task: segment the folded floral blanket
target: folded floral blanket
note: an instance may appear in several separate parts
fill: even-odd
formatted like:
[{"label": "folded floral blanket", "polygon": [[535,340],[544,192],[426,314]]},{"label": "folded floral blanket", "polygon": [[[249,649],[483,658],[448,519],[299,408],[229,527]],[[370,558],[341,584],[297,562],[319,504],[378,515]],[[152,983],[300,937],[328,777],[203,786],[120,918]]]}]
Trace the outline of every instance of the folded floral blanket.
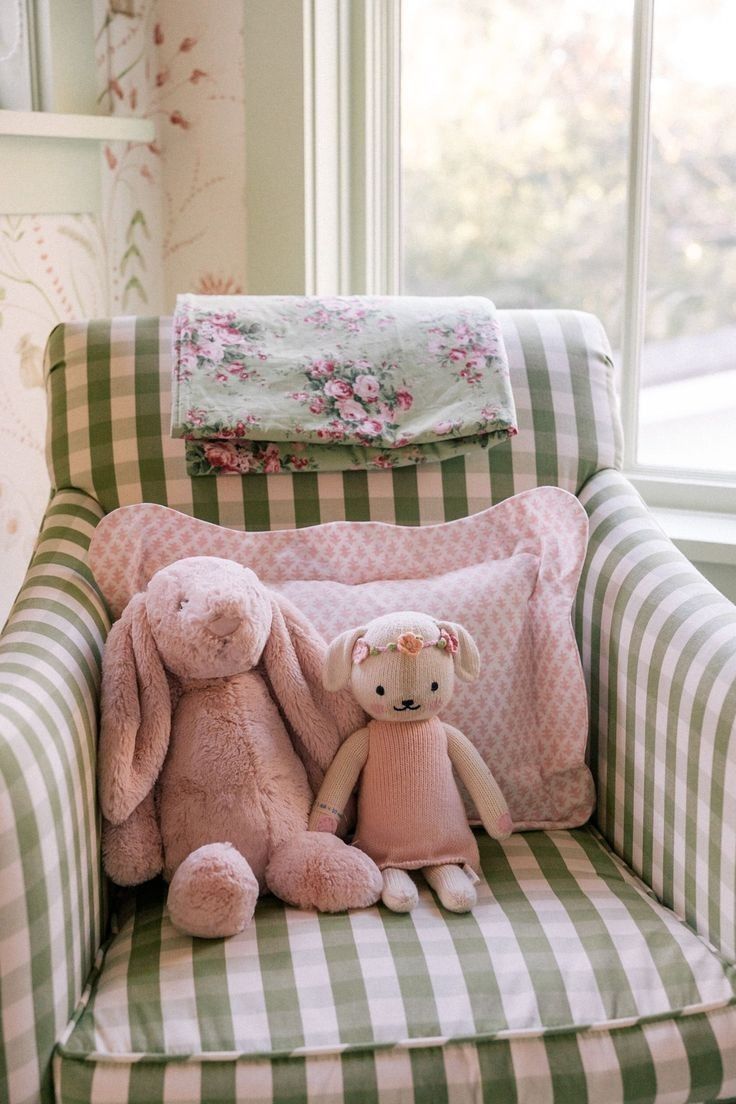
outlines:
[{"label": "folded floral blanket", "polygon": [[438,460],[501,441],[517,432],[505,350],[493,303],[483,298],[365,297],[319,298],[180,295],[174,319],[172,437],[184,437],[189,475],[384,468]]}]

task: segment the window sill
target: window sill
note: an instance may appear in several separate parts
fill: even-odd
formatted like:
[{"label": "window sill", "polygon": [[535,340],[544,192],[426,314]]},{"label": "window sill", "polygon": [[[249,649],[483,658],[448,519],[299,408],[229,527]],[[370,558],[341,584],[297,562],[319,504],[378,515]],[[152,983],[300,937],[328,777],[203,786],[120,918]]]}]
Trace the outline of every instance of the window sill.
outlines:
[{"label": "window sill", "polygon": [[154,140],[154,123],[149,119],[114,116],[0,110],[0,147],[3,170],[0,176],[0,212],[10,215],[77,214],[99,214],[101,207],[101,151],[99,143],[108,142],[147,143]]},{"label": "window sill", "polygon": [[101,141],[124,141],[148,143],[154,140],[154,123],[149,119],[119,116],[72,114],[38,111],[16,111],[0,110],[0,136]]},{"label": "window sill", "polygon": [[687,558],[698,563],[715,564],[736,567],[736,516],[722,513],[658,507],[650,507],[650,512],[667,535]]}]

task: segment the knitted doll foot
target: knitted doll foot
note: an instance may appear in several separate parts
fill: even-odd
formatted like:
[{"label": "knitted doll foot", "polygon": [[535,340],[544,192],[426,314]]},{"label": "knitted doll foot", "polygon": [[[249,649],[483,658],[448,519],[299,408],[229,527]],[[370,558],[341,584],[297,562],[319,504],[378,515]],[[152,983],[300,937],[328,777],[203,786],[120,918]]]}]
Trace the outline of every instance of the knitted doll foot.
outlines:
[{"label": "knitted doll foot", "polygon": [[423,873],[425,878],[438,897],[442,905],[450,911],[458,913],[469,912],[477,902],[477,896],[475,888],[470,879],[459,865],[448,864],[423,868]]},{"label": "knitted doll foot", "polygon": [[383,902],[391,911],[402,913],[413,911],[418,902],[418,892],[416,886],[408,873],[404,869],[387,868],[383,869],[383,888],[381,896]]},{"label": "knitted doll foot", "polygon": [[186,934],[206,938],[228,937],[242,931],[251,921],[259,893],[259,886],[249,864],[240,852],[229,843],[214,843],[202,846],[193,852],[179,865],[171,881],[168,896],[169,912],[173,925]]}]

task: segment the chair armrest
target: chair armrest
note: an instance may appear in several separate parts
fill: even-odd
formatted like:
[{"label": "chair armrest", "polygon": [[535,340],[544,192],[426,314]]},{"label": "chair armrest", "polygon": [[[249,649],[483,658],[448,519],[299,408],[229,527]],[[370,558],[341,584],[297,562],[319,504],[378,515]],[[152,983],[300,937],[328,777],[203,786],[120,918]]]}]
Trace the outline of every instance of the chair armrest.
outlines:
[{"label": "chair armrest", "polygon": [[579,496],[590,518],[590,542],[576,607],[576,628],[588,684],[591,713],[590,761],[598,788],[597,824],[613,848],[667,904],[728,958],[736,958],[736,607],[708,583],[662,532],[631,485],[620,472],[605,470],[590,479]]},{"label": "chair armrest", "polygon": [[86,566],[86,550],[102,511],[93,498],[73,489],[56,494],[48,508],[33,559],[0,642],[0,1099],[15,1103],[52,1099],[50,1060],[54,1043],[72,1014],[100,943],[104,916],[95,779],[97,709],[101,651],[110,621]]}]

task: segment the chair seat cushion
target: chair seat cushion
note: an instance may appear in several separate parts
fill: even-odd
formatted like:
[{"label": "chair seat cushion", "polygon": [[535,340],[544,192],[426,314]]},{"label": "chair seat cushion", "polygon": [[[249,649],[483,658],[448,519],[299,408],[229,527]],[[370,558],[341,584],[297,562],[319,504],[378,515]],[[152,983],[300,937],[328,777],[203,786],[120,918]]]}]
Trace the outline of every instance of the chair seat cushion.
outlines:
[{"label": "chair seat cushion", "polygon": [[478,833],[484,874],[473,913],[456,916],[443,910],[420,877],[420,904],[411,915],[392,914],[382,906],[337,916],[297,911],[267,896],[259,904],[254,922],[243,934],[226,941],[193,940],[178,933],[168,921],[163,883],[152,883],[140,890],[106,948],[55,1057],[57,1099],[67,1104],[135,1101],[208,1102],[254,1101],[400,1104],[405,1101],[584,1102],[707,1101],[736,1095],[736,968],[724,962],[672,913],[661,906],[590,829],[529,833],[498,843]]}]

